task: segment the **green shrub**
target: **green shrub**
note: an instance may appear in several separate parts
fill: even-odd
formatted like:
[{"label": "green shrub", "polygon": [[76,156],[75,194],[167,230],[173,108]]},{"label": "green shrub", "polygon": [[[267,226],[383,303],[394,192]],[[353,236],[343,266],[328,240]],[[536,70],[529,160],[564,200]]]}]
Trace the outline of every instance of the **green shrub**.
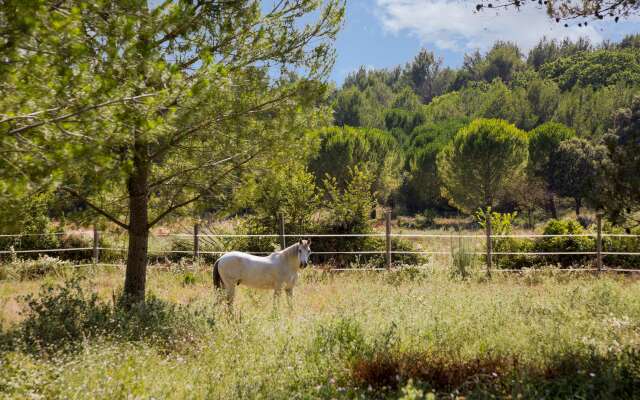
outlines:
[{"label": "green shrub", "polygon": [[[27,250],[54,249],[59,247],[59,238],[56,232],[56,228],[48,216],[48,205],[50,198],[45,194],[28,197],[20,207],[11,207],[11,215],[6,216],[13,222],[7,225],[11,231],[5,232],[0,226],[0,232],[8,234],[15,234],[19,233],[23,236],[15,237],[0,237],[0,249],[7,250],[12,246],[16,251]],[[38,253],[24,253],[22,258],[38,258]]]},{"label": "green shrub", "polygon": [[402,268],[390,271],[384,275],[385,278],[385,282],[392,285],[399,286],[405,283],[410,282],[418,282],[423,280],[429,277],[429,273],[425,270],[412,265],[409,265]]},{"label": "green shrub", "polygon": [[348,360],[356,356],[365,350],[366,346],[365,337],[361,325],[354,319],[346,317],[331,320],[328,324],[319,325],[315,332],[312,342],[311,348],[313,353],[333,356],[343,360]]},{"label": "green shrub", "polygon": [[87,293],[81,284],[82,279],[76,276],[59,285],[51,286],[43,286],[37,296],[29,295],[23,298],[26,307],[22,314],[24,320],[9,333],[14,345],[23,345],[28,352],[45,352],[77,349],[84,340],[97,337],[103,337],[114,340],[135,341],[145,341],[157,344],[166,349],[187,349],[189,344],[195,340],[202,327],[209,321],[189,311],[184,307],[150,296],[144,301],[125,307],[123,302],[111,303],[100,300],[96,293]]},{"label": "green shrub", "polygon": [[[494,237],[492,241],[492,249],[494,253],[517,253],[532,252],[534,248],[534,242],[528,239],[522,239],[510,237]],[[529,268],[535,266],[537,259],[533,256],[514,254],[494,254],[493,261],[497,268],[506,269],[516,269]],[[507,236],[512,234],[514,222],[518,216],[517,212],[509,213],[505,213],[491,212],[491,219],[492,235],[503,235]],[[480,226],[484,229],[486,225],[486,217],[484,212],[479,211],[474,215]]]},{"label": "green shrub", "polygon": [[[604,252],[619,252],[640,253],[640,238],[636,237],[612,237],[606,236],[602,238],[603,244],[602,248]],[[620,255],[604,255],[603,262],[606,267],[613,268],[617,268],[636,269],[640,267],[638,261],[638,256]],[[616,227],[607,222],[603,227],[603,232],[613,234],[624,234],[627,232],[621,227]],[[629,231],[630,234],[640,235],[640,226]]]},{"label": "green shrub", "polygon": [[[497,253],[522,253],[533,252],[535,244],[532,240],[524,238],[500,238],[494,240],[493,251]],[[494,257],[494,262],[497,268],[506,269],[514,269],[531,268],[537,265],[538,261],[535,255],[530,255],[510,254],[502,255],[496,254]]]},{"label": "green shrub", "polygon": [[[581,236],[583,237],[546,237],[535,240],[534,251],[539,252],[591,252],[595,251],[595,241],[593,237]],[[558,220],[552,219],[546,225],[543,231],[543,235],[561,235],[568,234],[577,235],[584,234],[585,230],[577,221],[571,220]],[[559,255],[539,256],[540,263],[555,265],[559,264],[564,267],[573,266],[582,266],[591,263],[594,257],[590,255],[582,255],[572,254],[570,255]]]},{"label": "green shrub", "polygon": [[[67,234],[59,237],[59,248],[67,249],[78,248],[84,248],[88,250],[80,250],[60,252],[59,254],[59,258],[67,260],[82,262],[90,262],[93,258],[93,237],[88,235],[78,234]],[[106,247],[101,237],[98,246],[101,247]]]}]

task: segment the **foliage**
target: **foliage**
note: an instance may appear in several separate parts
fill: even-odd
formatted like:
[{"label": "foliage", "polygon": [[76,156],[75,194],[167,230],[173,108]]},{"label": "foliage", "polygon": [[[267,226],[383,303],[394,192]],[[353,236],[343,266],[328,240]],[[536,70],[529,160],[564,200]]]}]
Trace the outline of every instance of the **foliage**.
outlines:
[{"label": "foliage", "polygon": [[[318,231],[329,234],[372,233],[372,228],[370,221],[370,216],[376,204],[375,199],[371,193],[374,178],[368,170],[355,167],[349,171],[349,179],[345,188],[341,190],[335,178],[329,177],[323,182],[326,199],[324,203],[326,211],[318,225]],[[326,237],[314,239],[313,248],[314,252],[331,251],[351,251],[374,250],[370,247],[376,245],[369,237],[353,237]],[[350,259],[354,257],[334,257],[317,254],[314,260],[321,262],[330,259]]]},{"label": "foliage", "polygon": [[385,113],[385,126],[388,131],[391,131],[396,128],[400,129],[404,134],[406,136],[412,135],[412,133],[416,127],[424,123],[424,117],[421,113],[408,111],[401,109],[391,109]]},{"label": "foliage", "polygon": [[344,189],[351,176],[351,171],[355,168],[367,169],[374,180],[370,188],[371,192],[381,204],[385,204],[391,195],[399,187],[401,180],[402,154],[397,142],[391,135],[386,132],[375,129],[343,127],[333,127],[322,129],[312,133],[311,139],[317,143],[309,161],[309,168],[314,173],[318,186],[328,176],[335,181],[337,188]]},{"label": "foliage", "polygon": [[450,273],[452,277],[456,277],[462,279],[466,279],[470,277],[477,265],[478,258],[475,252],[476,250],[471,241],[461,236],[459,236],[456,244],[451,243],[452,268]]},{"label": "foliage", "polygon": [[550,40],[544,36],[529,52],[527,59],[527,63],[537,70],[544,65],[557,59],[563,57],[573,56],[578,53],[591,50],[593,46],[592,45],[588,38],[582,37],[578,38],[574,43],[568,37],[559,42],[555,39]]},{"label": "foliage", "polygon": [[54,286],[43,286],[37,296],[29,295],[22,299],[25,303],[24,320],[12,331],[14,343],[23,347],[27,352],[55,352],[61,350],[74,350],[80,347],[83,341],[103,337],[126,341],[147,341],[168,349],[177,349],[194,341],[199,330],[203,327],[202,322],[184,308],[164,301],[152,296],[142,302],[131,305],[128,309],[119,304],[111,304],[100,299],[95,292],[89,292],[81,285],[82,279],[76,276],[67,280],[62,284]]},{"label": "foliage", "polygon": [[[637,237],[615,236],[603,236],[602,243],[603,252],[634,253],[640,253],[640,241]],[[605,267],[612,268],[638,269],[638,263],[634,256],[624,255],[603,255],[603,263]],[[627,234],[636,235],[640,235],[640,227],[636,227],[632,229],[626,230],[622,227],[616,226],[607,221],[603,225],[602,229],[605,234],[623,235]]]},{"label": "foliage", "polygon": [[255,219],[254,224],[264,227],[266,231],[279,232],[280,228],[281,218],[284,218],[286,233],[304,233],[312,223],[312,218],[319,208],[322,196],[320,189],[316,187],[315,178],[304,166],[296,163],[291,163],[286,169],[273,168],[253,175],[247,178],[246,183],[235,195],[239,209],[248,210],[252,213],[250,217]]},{"label": "foliage", "polygon": [[603,205],[613,220],[619,223],[624,223],[627,218],[631,216],[640,209],[640,178],[638,172],[640,168],[640,97],[635,97],[631,108],[623,109],[616,113],[614,127],[605,138],[605,141],[611,161],[607,174],[610,187]]},{"label": "foliage", "polygon": [[83,0],[67,0],[51,5],[45,2],[29,3],[31,21],[35,28],[26,33],[20,28],[24,20],[11,18],[17,6],[14,2],[0,9],[4,30],[17,33],[10,42],[21,50],[10,53],[0,83],[3,93],[12,93],[0,101],[2,115],[0,148],[12,157],[2,161],[3,179],[37,182],[42,185],[58,187],[130,232],[125,292],[140,299],[144,296],[148,229],[175,211],[205,198],[213,204],[225,203],[224,191],[242,169],[263,161],[285,158],[294,132],[316,126],[326,111],[319,102],[326,88],[322,82],[333,62],[332,44],[344,12],[343,4],[337,0],[322,2],[307,0],[291,3],[281,2],[266,10],[258,0],[219,4],[215,2],[145,1],[94,2]]},{"label": "foliage", "polygon": [[526,134],[503,120],[478,119],[459,131],[451,143],[446,146],[439,155],[437,161],[438,173],[443,182],[443,195],[448,198],[451,203],[462,210],[469,212],[481,207],[487,207],[494,206],[514,180],[519,179],[527,159],[527,139]]},{"label": "foliage", "polygon": [[594,145],[584,139],[572,138],[561,143],[550,159],[548,164],[551,174],[549,178],[549,189],[561,196],[572,197],[575,202],[576,215],[579,215],[583,201],[586,200],[597,206],[600,205],[602,193],[606,184],[604,173],[609,162],[606,148],[602,145]]},{"label": "foliage", "polygon": [[519,49],[517,45],[513,43],[497,41],[487,54],[484,60],[479,66],[479,73],[485,81],[490,82],[497,78],[506,83],[509,83],[517,72],[525,68],[525,64]]},{"label": "foliage", "polygon": [[436,58],[435,54],[423,48],[416,56],[412,62],[408,64],[405,70],[405,75],[415,93],[420,97],[423,103],[429,103],[433,98],[446,92],[451,82],[451,75],[449,70],[442,67],[443,60]]},{"label": "foliage", "polygon": [[7,202],[6,207],[3,211],[3,221],[7,221],[0,229],[0,233],[12,235],[15,234],[22,234],[17,237],[6,236],[4,237],[0,236],[0,249],[7,250],[12,247],[15,250],[31,250],[54,249],[59,247],[60,243],[59,237],[55,234],[58,230],[47,214],[51,199],[49,195],[45,194],[38,194],[21,199],[23,202],[18,206],[15,202],[12,204]]},{"label": "foliage", "polygon": [[408,176],[402,189],[405,206],[412,211],[421,211],[427,208],[441,208],[446,207],[446,200],[441,197],[440,189],[442,184],[437,172],[436,160],[438,154],[457,132],[461,128],[466,124],[466,120],[458,120],[452,119],[445,122],[428,123],[421,125],[413,131],[411,146],[407,151]]},{"label": "foliage", "polygon": [[[622,18],[629,18],[637,14],[640,6],[635,1],[623,2],[615,0],[589,0],[576,2],[569,0],[561,0],[546,3],[544,8],[549,17],[555,19],[555,23],[559,23],[563,20],[571,21],[576,19],[581,22],[577,22],[578,27],[587,26],[590,19],[595,19],[602,20],[606,18],[613,19],[616,23]],[[524,6],[534,6],[518,0],[501,0],[494,2],[480,1],[476,6],[476,11],[480,11],[484,9],[503,8],[515,8],[519,9]],[[568,28],[568,22],[563,25]]]},{"label": "foliage", "polygon": [[65,277],[70,272],[74,270],[73,266],[69,261],[61,260],[57,258],[50,257],[46,255],[40,256],[36,259],[20,259],[14,255],[9,261],[4,264],[0,270],[0,280],[4,280],[8,279],[15,280],[33,280],[40,279],[46,276]]},{"label": "foliage", "polygon": [[334,121],[337,126],[347,126],[356,127],[363,126],[364,114],[365,110],[363,110],[365,100],[361,92],[354,88],[342,90],[338,95],[334,107]]},{"label": "foliage", "polygon": [[550,168],[550,161],[555,157],[555,153],[562,142],[576,136],[575,131],[562,124],[554,122],[548,122],[537,127],[529,133],[529,169],[534,176],[543,177],[548,183],[554,171]]},{"label": "foliage", "polygon": [[[560,237],[546,237],[535,241],[534,248],[535,252],[591,252],[595,251],[595,242],[593,238],[588,236],[568,237],[558,236]],[[583,228],[577,221],[571,220],[558,220],[552,219],[544,226],[543,235],[582,235],[586,233]],[[576,255],[553,255],[545,257],[540,261],[550,265],[559,264],[566,267],[571,266],[587,265],[594,256]]]},{"label": "foliage", "polygon": [[557,59],[542,66],[540,70],[542,76],[556,81],[562,90],[568,90],[575,86],[591,86],[595,88],[612,85],[620,83],[629,85],[634,84],[640,79],[640,53],[634,50],[607,50],[603,49],[590,52],[581,52],[571,56]]},{"label": "foliage", "polygon": [[[520,253],[533,252],[534,243],[531,240],[511,237],[498,237],[501,235],[511,235],[513,232],[513,225],[517,216],[517,212],[509,213],[501,213],[490,211],[491,224],[492,230],[492,236],[499,236],[492,239],[492,251],[495,253]],[[531,256],[516,254],[495,254],[492,259],[497,268],[508,269],[519,269],[533,266],[536,260],[535,256]],[[476,222],[484,229],[486,226],[486,213],[481,210],[475,213]]]}]

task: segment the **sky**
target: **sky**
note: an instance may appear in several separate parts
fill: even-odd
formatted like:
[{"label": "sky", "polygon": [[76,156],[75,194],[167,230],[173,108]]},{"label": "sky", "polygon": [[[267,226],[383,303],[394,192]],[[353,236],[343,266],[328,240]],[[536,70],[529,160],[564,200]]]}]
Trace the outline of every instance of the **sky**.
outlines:
[{"label": "sky", "polygon": [[475,13],[475,1],[469,0],[348,0],[344,26],[338,35],[336,43],[337,58],[330,79],[340,86],[347,75],[361,66],[368,68],[385,68],[407,63],[424,47],[443,59],[445,66],[460,67],[464,54],[478,49],[484,52],[497,40],[507,40],[517,43],[526,54],[543,36],[560,39],[567,37],[574,39],[584,35],[596,43],[606,39],[616,41],[630,33],[640,33],[640,17],[616,23],[612,21],[589,21],[588,27],[577,27],[578,21],[572,21],[567,29],[548,17],[544,9],[531,2],[520,10],[487,10]]}]

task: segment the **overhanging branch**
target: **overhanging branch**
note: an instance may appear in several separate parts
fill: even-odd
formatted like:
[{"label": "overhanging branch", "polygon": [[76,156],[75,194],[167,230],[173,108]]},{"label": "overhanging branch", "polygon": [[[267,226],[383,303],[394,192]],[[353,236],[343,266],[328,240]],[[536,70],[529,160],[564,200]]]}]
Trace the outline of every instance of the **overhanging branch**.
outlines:
[{"label": "overhanging branch", "polygon": [[72,195],[80,200],[88,206],[114,223],[126,230],[130,229],[128,225],[122,222],[115,217],[110,214],[103,209],[90,202],[87,198],[76,191],[68,187],[61,187],[60,189]]},{"label": "overhanging branch", "polygon": [[178,209],[186,206],[202,198],[204,191],[209,191],[219,183],[221,179],[231,172],[236,170],[256,157],[259,152],[256,152],[248,158],[228,169],[222,173],[207,188],[197,195],[192,197],[189,199],[177,204],[169,206],[166,210],[162,212],[148,224],[148,229],[152,228],[155,225],[159,222],[165,217],[172,212]]},{"label": "overhanging branch", "polygon": [[[126,101],[134,101],[143,98],[155,96],[155,93],[149,93],[136,96],[122,98],[111,100],[91,106],[84,107],[76,111],[72,112],[53,118],[41,121],[10,130],[5,134],[14,135],[30,129],[36,128],[47,124],[59,122],[82,114],[86,112]],[[60,106],[59,108],[42,111],[20,116],[10,117],[0,120],[0,124],[19,119],[31,119],[41,114],[45,113],[58,111],[62,109]]]}]

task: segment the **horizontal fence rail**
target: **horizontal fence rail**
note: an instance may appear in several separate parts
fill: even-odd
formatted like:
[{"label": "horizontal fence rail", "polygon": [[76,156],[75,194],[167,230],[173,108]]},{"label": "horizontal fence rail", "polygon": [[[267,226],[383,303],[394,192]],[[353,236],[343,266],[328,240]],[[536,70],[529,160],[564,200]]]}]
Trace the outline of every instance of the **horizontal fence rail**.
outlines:
[{"label": "horizontal fence rail", "polygon": [[[164,233],[150,234],[156,238],[186,238],[193,239],[193,250],[149,249],[148,253],[152,255],[167,255],[174,254],[193,255],[194,261],[203,255],[221,255],[228,251],[207,251],[200,248],[200,239],[213,238],[279,238],[281,247],[286,247],[287,239],[310,238],[365,238],[369,237],[386,238],[385,250],[318,251],[311,254],[324,255],[376,255],[385,256],[387,268],[339,268],[335,270],[385,270],[391,268],[392,255],[431,255],[452,256],[454,250],[446,251],[412,250],[394,250],[390,238],[441,239],[484,239],[488,244],[487,251],[466,251],[465,253],[477,256],[484,256],[487,264],[487,273],[490,274],[492,256],[530,256],[534,257],[557,256],[595,256],[597,268],[580,268],[574,269],[558,268],[558,270],[584,271],[601,270],[627,272],[640,272],[640,269],[607,269],[602,266],[602,256],[640,256],[640,252],[607,251],[602,248],[602,238],[640,238],[638,234],[605,233],[601,231],[601,221],[598,217],[598,232],[578,234],[538,234],[534,233],[504,234],[492,234],[489,228],[485,234],[425,233],[395,233],[391,232],[390,215],[386,214],[385,233],[361,233],[327,234],[318,233],[288,234],[284,232],[284,224],[281,224],[281,234],[233,234],[201,233],[198,224],[194,225],[193,233]],[[549,251],[545,252],[493,251],[493,240],[512,238],[585,238],[594,238],[596,243],[595,251]],[[100,263],[100,252],[104,251],[125,253],[129,250],[125,246],[121,247],[100,246],[99,238],[104,233],[94,228],[93,232],[81,230],[69,232],[2,234],[0,238],[40,237],[45,236],[93,236],[93,247],[79,247],[44,249],[0,249],[0,255],[21,254],[62,253],[80,251],[92,251],[92,264],[75,264],[75,266],[94,265],[123,265]],[[267,255],[273,252],[248,252],[257,255]],[[495,269],[495,271],[509,272],[509,269]]]}]

